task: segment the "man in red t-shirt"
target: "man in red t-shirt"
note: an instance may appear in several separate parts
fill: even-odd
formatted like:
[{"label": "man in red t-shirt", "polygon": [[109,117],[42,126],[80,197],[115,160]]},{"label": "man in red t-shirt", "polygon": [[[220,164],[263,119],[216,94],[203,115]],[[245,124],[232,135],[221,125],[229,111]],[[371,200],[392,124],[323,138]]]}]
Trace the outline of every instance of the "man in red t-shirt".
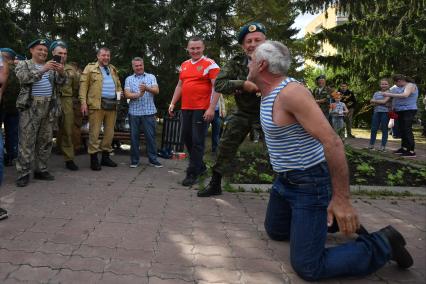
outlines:
[{"label": "man in red t-shirt", "polygon": [[188,43],[187,50],[191,58],[182,63],[180,70],[179,81],[175,89],[172,100],[169,107],[169,114],[173,116],[174,107],[177,101],[182,98],[181,106],[183,119],[183,123],[182,127],[183,133],[183,138],[189,154],[189,164],[187,169],[186,176],[182,183],[185,186],[190,186],[198,182],[198,177],[206,171],[206,167],[203,160],[205,141],[205,133],[209,122],[213,119],[215,112],[215,107],[219,96],[214,90],[214,82],[220,70],[219,66],[212,60],[203,55],[205,47],[203,40],[198,37],[192,37]]}]

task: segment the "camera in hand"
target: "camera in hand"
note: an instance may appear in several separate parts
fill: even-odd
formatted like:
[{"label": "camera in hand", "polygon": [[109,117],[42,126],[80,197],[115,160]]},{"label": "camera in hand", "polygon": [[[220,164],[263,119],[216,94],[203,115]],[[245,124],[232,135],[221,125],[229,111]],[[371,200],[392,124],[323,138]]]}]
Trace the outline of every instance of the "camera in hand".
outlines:
[{"label": "camera in hand", "polygon": [[58,62],[56,63],[61,63],[62,59],[63,58],[59,55],[54,55],[53,57],[53,61]]}]

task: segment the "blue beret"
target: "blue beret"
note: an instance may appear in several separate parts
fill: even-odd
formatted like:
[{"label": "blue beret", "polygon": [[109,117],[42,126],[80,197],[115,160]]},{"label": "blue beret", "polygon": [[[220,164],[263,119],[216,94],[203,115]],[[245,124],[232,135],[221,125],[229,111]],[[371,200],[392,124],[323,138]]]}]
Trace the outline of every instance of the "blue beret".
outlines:
[{"label": "blue beret", "polygon": [[1,48],[0,51],[5,53],[9,53],[13,60],[16,56],[16,52],[13,49],[9,48]]},{"label": "blue beret", "polygon": [[321,79],[326,79],[326,76],[324,75],[318,75],[320,76],[316,77],[315,81],[317,81]]},{"label": "blue beret", "polygon": [[16,57],[16,59],[22,61],[22,60],[26,60],[26,57],[22,55],[17,54]]},{"label": "blue beret", "polygon": [[50,45],[50,44],[49,40],[45,39],[37,39],[30,43],[27,47],[29,49],[37,45],[43,45],[47,47],[48,49]]},{"label": "blue beret", "polygon": [[50,53],[52,51],[58,46],[65,48],[67,48],[67,44],[64,41],[60,40],[55,40],[57,41],[53,41],[50,46],[49,49]]},{"label": "blue beret", "polygon": [[243,41],[245,36],[249,33],[258,32],[262,32],[260,33],[266,34],[266,29],[264,25],[260,23],[256,22],[251,22],[241,27],[238,36],[238,43],[241,44],[242,44]]}]

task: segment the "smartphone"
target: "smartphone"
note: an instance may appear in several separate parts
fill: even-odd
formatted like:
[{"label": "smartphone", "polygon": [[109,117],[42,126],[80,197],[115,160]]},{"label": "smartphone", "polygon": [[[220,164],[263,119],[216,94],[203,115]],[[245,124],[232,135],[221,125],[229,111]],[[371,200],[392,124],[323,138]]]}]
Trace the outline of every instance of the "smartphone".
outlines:
[{"label": "smartphone", "polygon": [[53,61],[58,62],[56,63],[61,63],[62,59],[63,58],[59,55],[54,55],[53,57]]}]

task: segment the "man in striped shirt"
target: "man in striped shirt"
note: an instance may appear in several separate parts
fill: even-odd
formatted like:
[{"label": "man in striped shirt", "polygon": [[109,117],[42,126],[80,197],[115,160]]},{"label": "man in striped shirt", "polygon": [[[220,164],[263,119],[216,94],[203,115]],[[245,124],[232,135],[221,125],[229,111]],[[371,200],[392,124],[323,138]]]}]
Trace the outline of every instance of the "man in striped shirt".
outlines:
[{"label": "man in striped shirt", "polygon": [[[272,239],[280,241],[290,241],[290,254],[292,267],[303,279],[311,281],[340,276],[362,276],[374,272],[391,260],[396,261],[401,268],[409,268],[414,262],[405,247],[405,240],[397,230],[389,226],[371,234],[359,231],[360,226],[357,213],[350,202],[349,185],[349,173],[342,141],[333,130],[308,90],[295,80],[287,76],[291,60],[289,49],[279,42],[267,41],[255,50],[249,68],[248,79],[258,86],[262,95],[260,113],[261,124],[264,132],[271,163],[277,177],[272,187],[265,220],[265,230]],[[359,237],[355,240],[338,246],[326,248],[327,228],[336,221],[341,232],[348,235],[358,231]]]},{"label": "man in striped shirt", "polygon": [[203,40],[198,37],[192,37],[188,43],[187,50],[191,58],[182,63],[179,78],[169,109],[169,113],[172,117],[175,105],[182,97],[181,105],[183,120],[183,124],[182,128],[184,141],[189,153],[189,163],[185,179],[181,182],[183,186],[191,186],[197,182],[199,176],[207,171],[203,160],[205,140],[205,133],[209,122],[214,118],[215,112],[215,107],[219,98],[219,94],[214,91],[214,82],[220,70],[218,65],[212,60],[203,55],[205,47]]}]

